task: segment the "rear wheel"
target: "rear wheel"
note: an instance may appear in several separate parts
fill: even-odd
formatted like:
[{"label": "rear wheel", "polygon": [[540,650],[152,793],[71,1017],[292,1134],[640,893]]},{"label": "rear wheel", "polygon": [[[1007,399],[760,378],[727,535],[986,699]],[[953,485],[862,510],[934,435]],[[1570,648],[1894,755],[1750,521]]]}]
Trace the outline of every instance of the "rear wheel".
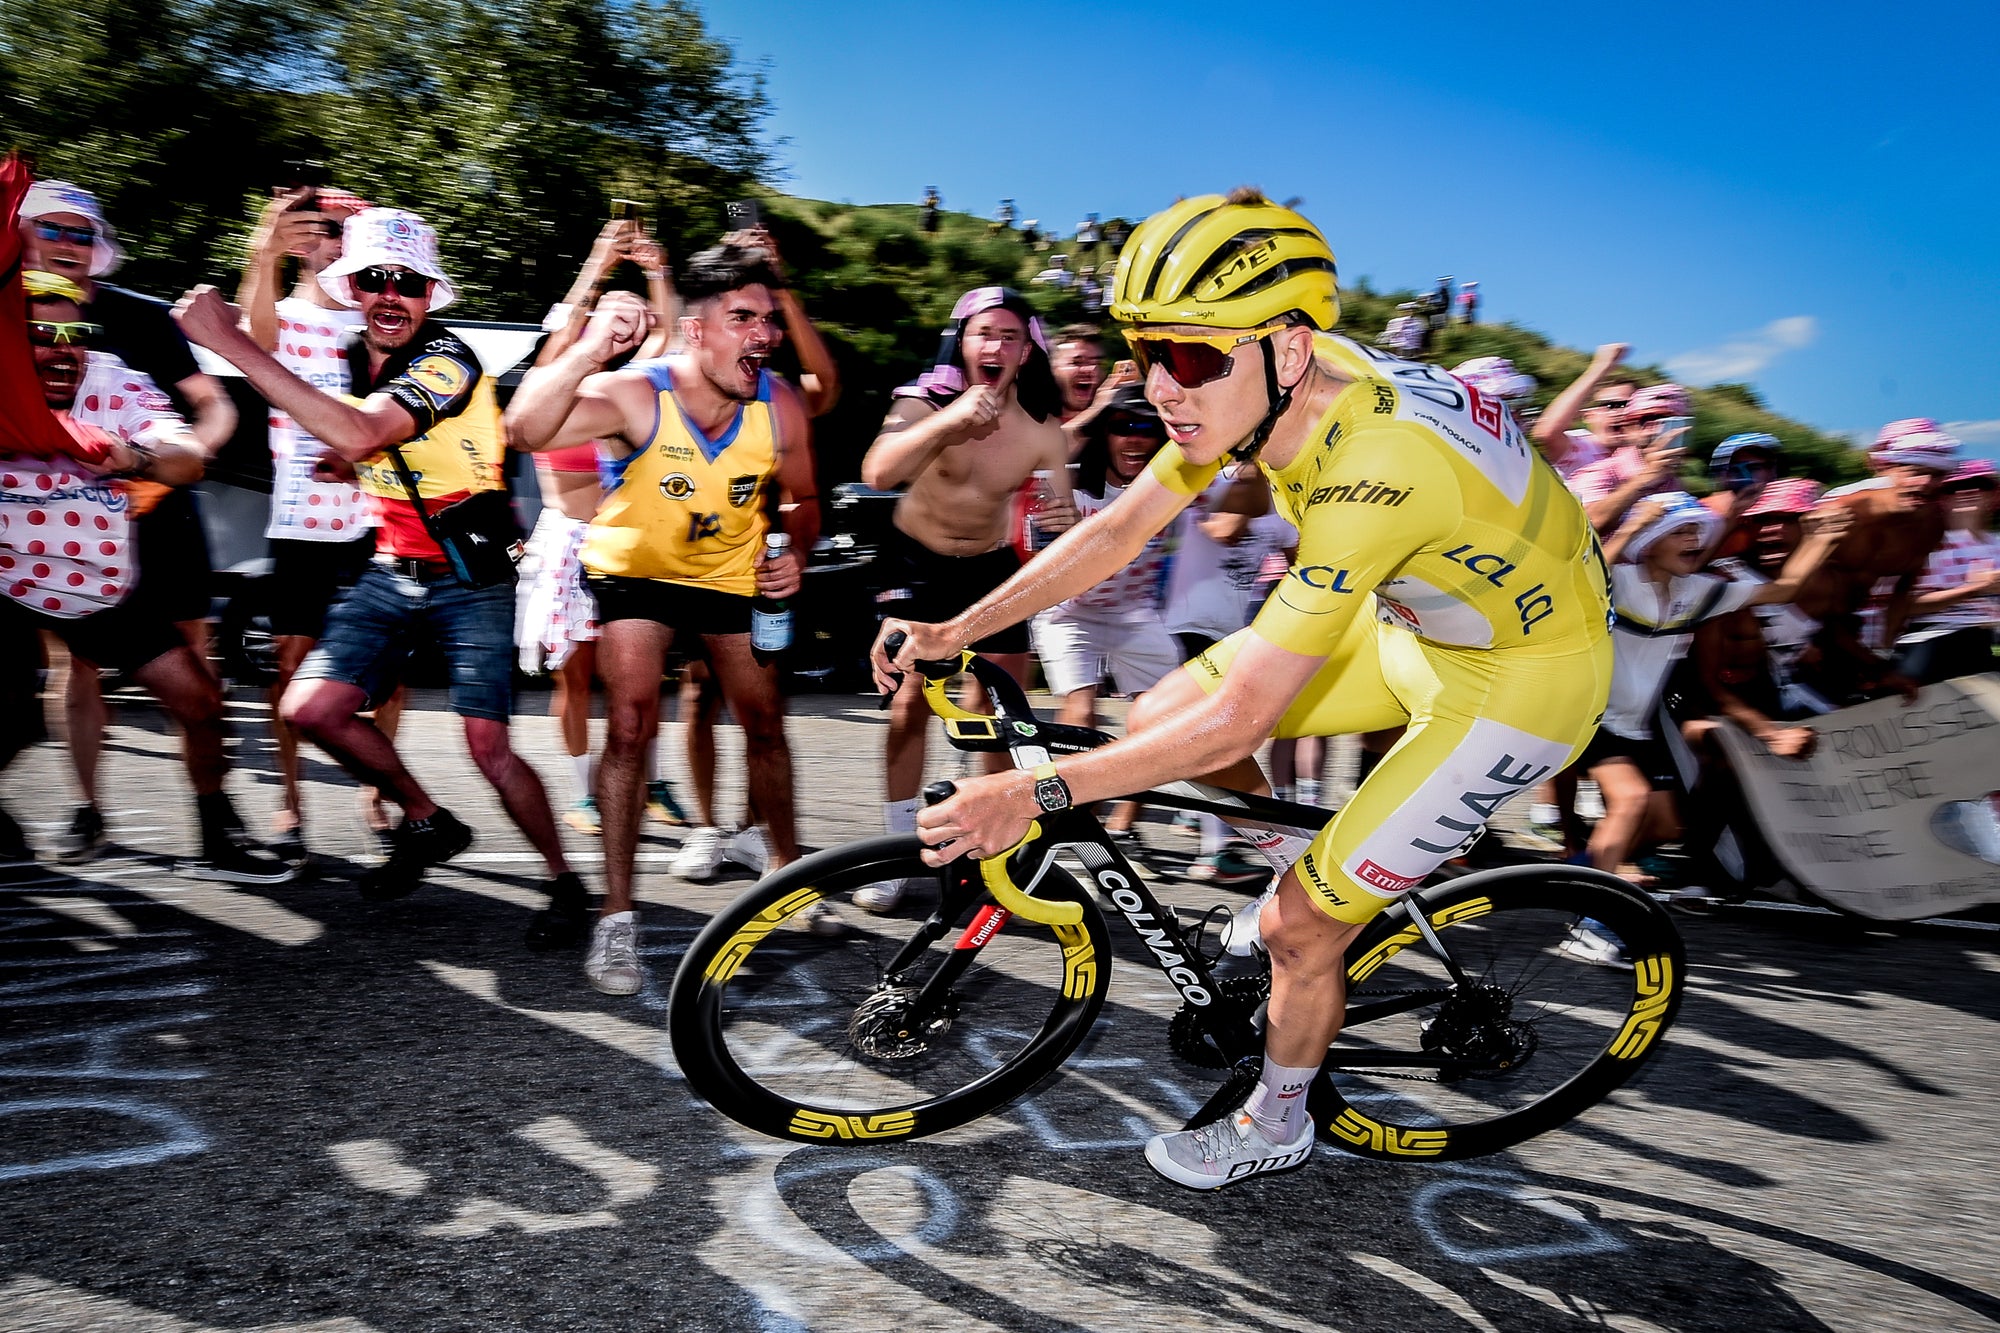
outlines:
[{"label": "rear wheel", "polygon": [[[846,934],[830,938],[806,929],[806,908],[871,884],[912,878],[937,883],[938,873],[923,865],[913,835],[870,840],[808,857],[766,878],[712,920],[692,944],[676,975],[668,1010],[674,1052],[692,1087],[726,1115],[762,1133],[802,1141],[903,1139],[936,1133],[990,1113],[1053,1073],[1081,1041],[1103,1004],[1111,958],[1101,913],[1070,876],[1051,865],[1035,895],[1083,904],[1081,924],[1054,928],[1009,918],[969,952],[958,947],[988,901],[982,896],[937,938],[898,968],[891,965],[919,930],[919,923],[849,911]],[[948,986],[925,986],[942,970],[963,966]]]},{"label": "rear wheel", "polygon": [[1321,1136],[1352,1152],[1387,1160],[1463,1158],[1502,1150],[1571,1119],[1628,1080],[1654,1051],[1677,1012],[1684,978],[1684,947],[1671,919],[1651,898],[1614,877],[1582,868],[1517,867],[1471,875],[1421,894],[1410,906],[1423,912],[1458,971],[1456,976],[1409,918],[1400,913],[1374,920],[1349,950],[1349,1024],[1331,1049],[1325,1073],[1314,1085],[1311,1104]]}]

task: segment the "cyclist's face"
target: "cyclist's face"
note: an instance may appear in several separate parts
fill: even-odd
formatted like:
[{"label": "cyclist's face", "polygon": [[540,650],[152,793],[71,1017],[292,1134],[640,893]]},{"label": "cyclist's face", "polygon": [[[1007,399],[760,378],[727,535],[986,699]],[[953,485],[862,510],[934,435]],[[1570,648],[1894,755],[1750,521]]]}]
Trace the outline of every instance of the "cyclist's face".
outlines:
[{"label": "cyclist's face", "polygon": [[[1250,437],[1269,410],[1270,404],[1259,343],[1251,342],[1235,348],[1229,353],[1230,368],[1224,375],[1190,389],[1169,376],[1164,362],[1154,362],[1145,379],[1145,395],[1161,415],[1168,437],[1176,442],[1189,462],[1202,465],[1222,457]],[[1165,331],[1210,335],[1224,334],[1225,330],[1184,326],[1164,326]]]},{"label": "cyclist's face", "polygon": [[699,313],[684,321],[684,330],[703,374],[720,393],[741,403],[756,399],[759,388],[759,376],[781,339],[775,300],[763,284],[752,284],[717,296],[702,304]]},{"label": "cyclist's face", "polygon": [[969,386],[988,385],[1003,389],[1012,383],[1026,360],[1031,343],[1026,323],[1020,316],[1006,309],[994,308],[976,314],[965,324],[960,335],[960,349]]}]

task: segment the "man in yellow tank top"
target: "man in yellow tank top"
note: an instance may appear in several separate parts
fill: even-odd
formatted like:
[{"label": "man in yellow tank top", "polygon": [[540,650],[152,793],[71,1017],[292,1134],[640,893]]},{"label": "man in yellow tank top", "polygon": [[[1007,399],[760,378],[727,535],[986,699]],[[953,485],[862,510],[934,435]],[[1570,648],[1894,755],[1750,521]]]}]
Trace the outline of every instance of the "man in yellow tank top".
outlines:
[{"label": "man in yellow tank top", "polygon": [[[745,734],[751,805],[768,822],[772,868],[797,858],[791,760],[775,666],[757,663],[749,643],[751,597],[790,597],[801,585],[802,559],[817,539],[819,522],[807,415],[796,393],[764,366],[780,335],[773,292],[781,283],[761,250],[726,244],[690,257],[680,273],[682,351],[604,374],[605,363],[644,340],[650,321],[643,303],[626,293],[607,293],[573,348],[526,378],[506,414],[509,443],[531,452],[599,440],[606,493],[583,545],[583,562],[599,607],[598,672],[606,687],[608,721],[597,791],[606,856],[606,894],[584,969],[593,986],[608,994],[634,994],[643,983],[632,895],[633,861],[643,803],[644,756],[658,729],[659,681],[675,632],[700,634],[725,696]],[[794,553],[779,561],[762,558],[772,510],[781,508]]]},{"label": "man in yellow tank top", "polygon": [[1274,968],[1262,1077],[1242,1108],[1209,1125],[1152,1140],[1146,1158],[1165,1177],[1203,1190],[1306,1162],[1314,1136],[1304,1097],[1345,1014],[1344,949],[1368,920],[1470,842],[1501,804],[1565,765],[1586,743],[1606,700],[1610,674],[1608,577],[1584,512],[1502,406],[1445,373],[1327,335],[1339,317],[1333,255],[1311,222],[1251,191],[1186,199],[1138,227],[1121,253],[1113,303],[1171,438],[1143,477],[986,598],[942,625],[884,624],[910,638],[893,665],[878,642],[873,658],[882,684],[914,660],[937,658],[1100,582],[1197,496],[1229,456],[1258,459],[1280,507],[1301,529],[1297,558],[1255,621],[1164,680],[1135,707],[1128,739],[1032,771],[961,780],[956,797],[919,815],[932,863],[1008,850],[1036,815],[1199,775],[1222,786],[1264,790],[1253,754],[1264,738],[1408,728],[1349,803],[1284,874],[1259,923]]}]

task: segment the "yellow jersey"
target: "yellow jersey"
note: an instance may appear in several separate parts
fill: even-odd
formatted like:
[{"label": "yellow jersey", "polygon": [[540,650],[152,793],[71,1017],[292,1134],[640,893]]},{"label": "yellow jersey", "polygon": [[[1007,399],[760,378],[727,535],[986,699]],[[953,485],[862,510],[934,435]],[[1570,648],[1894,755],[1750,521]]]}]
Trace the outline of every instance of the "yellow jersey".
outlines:
[{"label": "yellow jersey", "polygon": [[[1254,633],[1278,646],[1306,655],[1328,654],[1356,615],[1370,615],[1442,646],[1547,655],[1571,653],[1609,635],[1609,576],[1596,537],[1580,505],[1502,405],[1432,365],[1410,362],[1333,335],[1318,335],[1315,350],[1353,382],[1334,399],[1298,456],[1281,469],[1264,466],[1278,507],[1300,530],[1297,558],[1253,622]],[[1192,466],[1171,440],[1149,465],[1154,477],[1179,494],[1199,494],[1221,465]]]},{"label": "yellow jersey", "polygon": [[582,545],[582,562],[591,573],[694,585],[743,596],[755,595],[755,569],[770,525],[765,500],[777,467],[778,447],[771,372],[761,372],[756,400],[741,405],[733,422],[712,441],[684,414],[674,394],[671,364],[662,358],[639,365],[656,394],[654,430],[644,445],[623,459],[599,462],[605,492]]}]

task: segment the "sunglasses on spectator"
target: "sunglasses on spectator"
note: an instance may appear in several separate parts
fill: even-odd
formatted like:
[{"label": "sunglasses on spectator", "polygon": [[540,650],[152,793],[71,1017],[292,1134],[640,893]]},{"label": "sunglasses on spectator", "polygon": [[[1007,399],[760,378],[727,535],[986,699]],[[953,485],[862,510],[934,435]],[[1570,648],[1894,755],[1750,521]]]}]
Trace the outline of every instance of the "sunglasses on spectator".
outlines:
[{"label": "sunglasses on spectator", "polygon": [[1661,413],[1654,415],[1649,415],[1627,419],[1624,424],[1630,428],[1645,429],[1655,429],[1672,417],[1672,413]]},{"label": "sunglasses on spectator", "polygon": [[432,287],[432,279],[424,275],[406,270],[395,270],[373,265],[355,272],[350,279],[355,290],[367,294],[379,294],[392,287],[396,294],[408,299],[427,297]]},{"label": "sunglasses on spectator", "polygon": [[1241,335],[1228,334],[1204,335],[1128,330],[1124,335],[1139,369],[1144,375],[1157,363],[1182,388],[1196,388],[1227,376],[1233,366],[1232,354],[1236,348],[1252,343],[1290,326],[1281,322],[1270,324]]},{"label": "sunglasses on spectator", "polygon": [[1629,398],[1617,398],[1601,400],[1592,405],[1595,409],[1615,412],[1624,410],[1630,402]]},{"label": "sunglasses on spectator", "polygon": [[1157,417],[1119,415],[1108,418],[1107,429],[1108,433],[1135,436],[1157,436],[1165,434],[1163,424]]},{"label": "sunglasses on spectator", "polygon": [[40,346],[86,345],[103,334],[102,326],[94,323],[79,322],[28,321],[27,327],[30,341]]},{"label": "sunglasses on spectator", "polygon": [[36,236],[43,242],[65,241],[80,246],[91,246],[97,238],[97,232],[91,226],[72,226],[38,219],[33,224]]}]

